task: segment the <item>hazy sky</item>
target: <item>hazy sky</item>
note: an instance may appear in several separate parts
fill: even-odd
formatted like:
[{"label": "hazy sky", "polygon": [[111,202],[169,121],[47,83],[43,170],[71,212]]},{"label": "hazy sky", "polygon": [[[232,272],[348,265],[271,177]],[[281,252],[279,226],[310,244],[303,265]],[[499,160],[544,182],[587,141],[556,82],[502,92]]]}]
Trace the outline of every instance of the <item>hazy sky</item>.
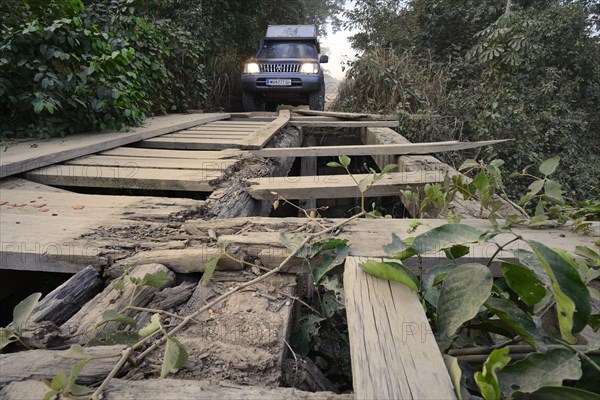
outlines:
[{"label": "hazy sky", "polygon": [[[331,30],[331,27],[328,27],[328,36],[320,39],[321,46],[327,49],[322,53],[329,55],[329,63],[324,65],[324,69],[331,75],[337,79],[342,80],[345,74],[342,70],[342,62],[346,62],[354,58],[356,51],[351,48],[348,38],[352,33],[348,31],[341,31],[334,34]],[[353,6],[353,1],[346,1],[345,7],[348,9]]]}]

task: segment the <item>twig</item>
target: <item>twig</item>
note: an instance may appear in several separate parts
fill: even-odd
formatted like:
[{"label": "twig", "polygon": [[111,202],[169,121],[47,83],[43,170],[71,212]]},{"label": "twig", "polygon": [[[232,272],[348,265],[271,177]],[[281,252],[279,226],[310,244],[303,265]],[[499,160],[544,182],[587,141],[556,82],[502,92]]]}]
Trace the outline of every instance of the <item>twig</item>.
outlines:
[{"label": "twig", "polygon": [[133,347],[128,347],[127,349],[123,350],[121,358],[115,366],[110,373],[104,380],[100,386],[94,392],[91,397],[92,400],[99,400],[99,397],[110,381],[118,372],[133,352]]},{"label": "twig", "polygon": [[172,313],[159,309],[146,308],[142,307],[131,306],[127,306],[126,308],[131,310],[143,312],[153,313],[157,313],[159,314],[168,316],[172,318],[183,320],[185,318],[173,313]]}]

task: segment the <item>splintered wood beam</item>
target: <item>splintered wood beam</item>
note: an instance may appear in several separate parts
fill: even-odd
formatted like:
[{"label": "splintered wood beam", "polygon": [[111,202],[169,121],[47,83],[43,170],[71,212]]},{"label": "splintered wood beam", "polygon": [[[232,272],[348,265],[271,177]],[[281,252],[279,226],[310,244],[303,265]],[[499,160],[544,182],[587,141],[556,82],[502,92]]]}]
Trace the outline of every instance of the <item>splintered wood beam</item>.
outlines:
[{"label": "splintered wood beam", "polygon": [[230,114],[195,114],[183,115],[179,114],[162,117],[149,118],[143,127],[134,128],[131,132],[116,132],[78,134],[63,138],[54,138],[47,140],[29,140],[10,145],[6,152],[0,152],[0,178],[39,168],[78,157],[91,154],[184,129],[215,121],[229,118]]},{"label": "splintered wood beam", "polygon": [[310,116],[332,117],[341,119],[356,120],[360,119],[363,120],[396,121],[398,120],[398,116],[392,115],[385,115],[362,113],[333,112],[327,111],[322,111],[299,109],[293,109],[292,111],[295,113]]},{"label": "splintered wood beam", "polygon": [[456,399],[452,383],[428,320],[417,294],[403,284],[374,277],[362,271],[359,265],[369,259],[364,258],[348,257],[345,262],[344,285],[354,391],[357,399]]},{"label": "splintered wood beam", "polygon": [[319,156],[317,157],[332,156],[339,156],[344,155],[348,156],[369,155],[373,156],[380,155],[392,155],[425,154],[463,150],[481,147],[505,142],[509,140],[487,140],[489,141],[467,142],[451,141],[424,143],[391,144],[373,145],[320,146],[314,147],[278,148],[257,150],[249,152],[253,155],[266,158],[273,157],[288,157],[293,156],[302,157]]},{"label": "splintered wood beam", "polygon": [[297,118],[289,122],[293,125],[301,127],[320,127],[343,128],[379,127],[386,127],[395,128],[399,126],[399,121],[371,121],[367,120],[361,121],[349,121],[333,120],[329,121],[319,120],[313,120]]},{"label": "splintered wood beam", "polygon": [[252,149],[258,149],[263,148],[280,129],[287,125],[290,120],[290,110],[280,110],[278,118],[257,130],[241,141],[241,148]]},{"label": "splintered wood beam", "polygon": [[[362,174],[353,177],[346,175],[335,175],[288,177],[269,177],[246,180],[250,185],[248,190],[252,197],[259,200],[276,199],[279,195],[289,200],[294,199],[317,199],[352,198],[361,196],[357,183],[370,175]],[[366,194],[367,197],[390,196],[397,195],[403,189],[420,187],[428,183],[439,183],[444,181],[444,175],[430,171],[416,171],[409,173],[388,173],[381,179],[373,184]]]}]

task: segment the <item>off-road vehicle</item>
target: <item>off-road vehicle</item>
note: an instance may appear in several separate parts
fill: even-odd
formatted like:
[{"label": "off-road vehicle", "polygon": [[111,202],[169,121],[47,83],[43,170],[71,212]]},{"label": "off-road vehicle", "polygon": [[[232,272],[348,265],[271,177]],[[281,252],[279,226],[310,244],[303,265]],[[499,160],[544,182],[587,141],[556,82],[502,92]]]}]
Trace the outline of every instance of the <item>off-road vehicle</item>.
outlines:
[{"label": "off-road vehicle", "polygon": [[246,62],[242,76],[243,104],[245,111],[260,111],[266,106],[267,111],[274,111],[279,104],[300,105],[308,104],[311,110],[323,110],[325,94],[324,74],[320,64],[328,63],[328,56],[324,55],[319,56],[320,50],[316,27],[311,25],[269,25],[266,35],[261,41],[259,49],[254,57]]}]

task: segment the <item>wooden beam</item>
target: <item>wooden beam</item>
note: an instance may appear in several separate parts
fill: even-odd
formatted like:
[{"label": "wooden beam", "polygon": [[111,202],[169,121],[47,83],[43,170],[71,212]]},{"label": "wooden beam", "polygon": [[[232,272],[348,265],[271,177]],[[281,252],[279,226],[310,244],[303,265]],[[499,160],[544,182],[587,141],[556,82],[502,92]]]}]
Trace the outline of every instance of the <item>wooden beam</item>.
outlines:
[{"label": "wooden beam", "polygon": [[297,119],[289,122],[293,125],[304,127],[320,127],[343,128],[375,127],[386,127],[395,128],[399,126],[399,121],[342,121],[338,120],[330,121],[319,121],[299,120]]},{"label": "wooden beam", "polygon": [[242,152],[236,151],[229,151],[225,150],[221,151],[177,150],[156,149],[129,147],[120,147],[99,153],[99,155],[133,157],[156,158],[185,159],[194,159],[198,160],[209,159],[224,159],[239,155]]},{"label": "wooden beam", "polygon": [[225,159],[184,159],[162,158],[127,157],[115,156],[92,155],[68,161],[64,164],[73,165],[104,166],[116,168],[120,167],[125,168],[133,168],[175,169],[190,170],[217,170],[224,171],[229,169],[237,163],[237,160]]},{"label": "wooden beam", "polygon": [[91,154],[135,142],[218,120],[229,118],[229,114],[188,114],[149,118],[143,127],[133,128],[131,132],[115,132],[78,134],[62,138],[54,138],[47,140],[28,140],[10,146],[6,152],[0,152],[0,178],[20,173],[78,157]]},{"label": "wooden beam", "polygon": [[214,188],[210,182],[220,178],[224,172],[217,170],[197,170],[163,169],[142,168],[134,165],[128,165],[112,167],[89,165],[66,165],[55,165],[39,169],[26,173],[27,179],[44,184],[60,186],[89,187],[132,189],[211,192]]},{"label": "wooden beam", "polygon": [[310,116],[316,116],[331,117],[340,119],[357,120],[369,120],[392,121],[397,121],[399,116],[391,115],[386,115],[363,113],[355,113],[339,112],[323,111],[309,110],[296,108],[291,111],[294,113]]},{"label": "wooden beam", "polygon": [[258,149],[263,148],[280,129],[287,125],[290,119],[290,114],[289,110],[281,110],[278,117],[273,121],[251,134],[241,143],[241,147],[247,149]]},{"label": "wooden beam", "polygon": [[214,140],[209,139],[181,138],[164,136],[150,139],[139,142],[139,147],[165,149],[188,150],[220,150],[240,147],[241,139],[228,139],[226,138]]},{"label": "wooden beam", "polygon": [[[304,400],[355,400],[354,394],[337,394],[330,392],[308,392],[294,388],[254,386],[243,386],[228,382],[221,384],[206,380],[154,379],[146,380],[112,379],[102,395],[102,400],[124,400],[157,399],[157,393],[163,399],[185,399],[206,400],[225,399],[248,400],[281,400],[285,399]],[[7,400],[42,399],[49,389],[43,382],[34,380],[19,382],[14,382],[8,385],[0,391],[0,398]],[[105,364],[114,366],[116,362],[114,359],[108,359]],[[69,371],[71,367],[62,369],[61,371]],[[98,376],[98,381],[102,380],[105,376]],[[74,364],[76,360],[67,360]],[[110,349],[114,352],[119,353],[119,351]],[[58,368],[51,371],[58,371]]]},{"label": "wooden beam", "polygon": [[305,147],[278,149],[265,149],[254,151],[250,151],[250,153],[260,157],[319,156],[317,157],[348,155],[346,156],[369,155],[373,156],[378,155],[424,154],[471,149],[501,143],[508,140],[488,140],[490,141],[469,142],[447,141],[443,142],[415,143],[380,145],[363,145],[329,146]]},{"label": "wooden beam", "polygon": [[369,259],[350,257],[345,261],[344,284],[354,391],[357,399],[456,399],[452,383],[427,318],[417,294],[406,286],[399,283],[377,278],[367,274],[360,269],[359,265]]},{"label": "wooden beam", "polygon": [[[360,181],[369,175],[365,174],[360,175],[354,175],[354,179],[347,175],[310,176],[248,179],[247,182],[251,185],[248,189],[253,198],[262,200],[275,199],[280,195],[288,200],[295,199],[315,199],[348,198],[361,197],[356,181]],[[398,195],[400,190],[408,188],[414,188],[422,186],[428,183],[436,183],[443,182],[444,176],[440,174],[430,173],[421,171],[412,173],[391,173],[387,174],[373,185],[366,194],[367,197],[389,196]]]}]

